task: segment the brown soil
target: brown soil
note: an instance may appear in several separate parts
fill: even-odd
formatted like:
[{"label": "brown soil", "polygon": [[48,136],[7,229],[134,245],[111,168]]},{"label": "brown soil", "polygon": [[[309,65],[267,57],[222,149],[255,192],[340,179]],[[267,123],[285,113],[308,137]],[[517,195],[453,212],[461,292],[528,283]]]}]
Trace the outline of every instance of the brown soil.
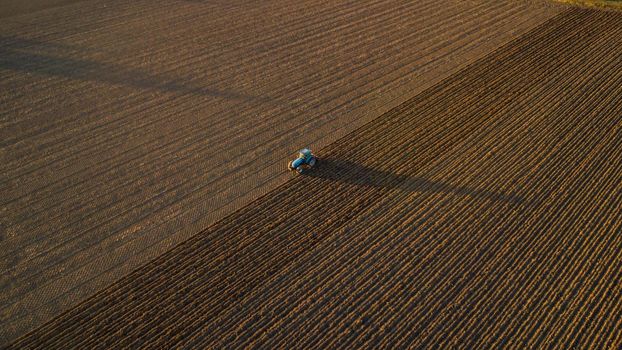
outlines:
[{"label": "brown soil", "polygon": [[14,348],[35,347],[139,347],[235,348],[253,346],[299,348],[405,347],[534,348],[553,346],[568,348],[619,348],[622,343],[622,234],[622,99],[622,14],[572,8],[321,150],[322,163],[307,175],[295,177],[246,207],[220,221],[13,344]]},{"label": "brown soil", "polygon": [[0,18],[6,18],[26,14],[51,8],[75,3],[86,0],[30,0],[26,1],[16,0],[0,0]]},{"label": "brown soil", "polygon": [[71,307],[220,219],[291,178],[284,168],[294,151],[305,145],[318,150],[450,75],[504,43],[560,12],[560,7],[533,2],[396,1],[380,0],[338,2],[323,0],[289,1],[115,1],[83,1],[1,19],[0,24],[0,204],[0,344],[14,339]]}]

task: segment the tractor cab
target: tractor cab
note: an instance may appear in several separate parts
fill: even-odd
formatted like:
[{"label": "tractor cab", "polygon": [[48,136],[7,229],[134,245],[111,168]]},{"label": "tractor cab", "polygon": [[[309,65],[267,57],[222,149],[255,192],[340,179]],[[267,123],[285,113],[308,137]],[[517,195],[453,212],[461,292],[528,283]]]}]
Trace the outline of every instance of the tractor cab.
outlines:
[{"label": "tractor cab", "polygon": [[305,160],[305,161],[309,161],[311,159],[312,155],[312,154],[310,150],[305,148],[305,149],[300,150],[299,153],[298,157]]}]

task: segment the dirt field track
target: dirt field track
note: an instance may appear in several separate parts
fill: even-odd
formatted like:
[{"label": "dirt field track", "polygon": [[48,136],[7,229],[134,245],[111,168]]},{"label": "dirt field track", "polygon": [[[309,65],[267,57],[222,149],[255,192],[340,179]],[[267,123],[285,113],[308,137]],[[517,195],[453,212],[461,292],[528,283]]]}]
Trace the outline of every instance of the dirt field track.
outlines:
[{"label": "dirt field track", "polygon": [[318,150],[356,129],[565,9],[543,1],[397,1],[393,0],[215,1],[126,0],[36,1],[27,3],[68,4],[33,12],[12,13],[1,5],[0,38],[0,282],[0,344],[24,334],[70,308],[222,218],[290,179],[283,166],[295,150],[306,145]]},{"label": "dirt field track", "polygon": [[306,176],[298,176],[186,241],[13,344],[15,348],[164,346],[231,348],[252,346],[324,349],[331,347],[421,347],[458,345],[471,349],[506,346],[517,348],[564,347],[619,349],[622,344],[622,39],[622,14],[571,8],[321,150],[321,166]]}]

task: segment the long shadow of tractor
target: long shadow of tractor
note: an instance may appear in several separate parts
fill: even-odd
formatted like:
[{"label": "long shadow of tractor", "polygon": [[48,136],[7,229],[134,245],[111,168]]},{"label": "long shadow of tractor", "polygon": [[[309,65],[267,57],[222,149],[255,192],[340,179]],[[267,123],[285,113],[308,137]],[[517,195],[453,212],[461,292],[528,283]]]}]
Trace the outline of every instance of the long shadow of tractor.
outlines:
[{"label": "long shadow of tractor", "polygon": [[397,189],[410,192],[430,192],[451,194],[479,199],[507,202],[515,205],[524,204],[524,198],[516,194],[505,194],[483,189],[474,188],[430,180],[406,174],[396,174],[389,171],[377,169],[348,160],[333,158],[322,158],[321,162],[311,154],[315,160],[312,166],[305,165],[306,158],[300,157],[290,163],[291,166],[297,165],[306,167],[300,172],[307,177],[316,178],[345,183],[352,185]]}]

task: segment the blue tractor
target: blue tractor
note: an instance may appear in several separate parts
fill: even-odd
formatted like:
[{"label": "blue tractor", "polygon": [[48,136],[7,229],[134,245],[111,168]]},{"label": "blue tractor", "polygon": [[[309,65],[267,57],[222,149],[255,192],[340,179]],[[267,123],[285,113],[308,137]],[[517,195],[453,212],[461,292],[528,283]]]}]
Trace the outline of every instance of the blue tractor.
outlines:
[{"label": "blue tractor", "polygon": [[298,158],[288,163],[288,169],[291,171],[295,170],[299,173],[303,173],[306,170],[310,169],[316,165],[318,158],[308,149],[306,148],[299,151]]}]

